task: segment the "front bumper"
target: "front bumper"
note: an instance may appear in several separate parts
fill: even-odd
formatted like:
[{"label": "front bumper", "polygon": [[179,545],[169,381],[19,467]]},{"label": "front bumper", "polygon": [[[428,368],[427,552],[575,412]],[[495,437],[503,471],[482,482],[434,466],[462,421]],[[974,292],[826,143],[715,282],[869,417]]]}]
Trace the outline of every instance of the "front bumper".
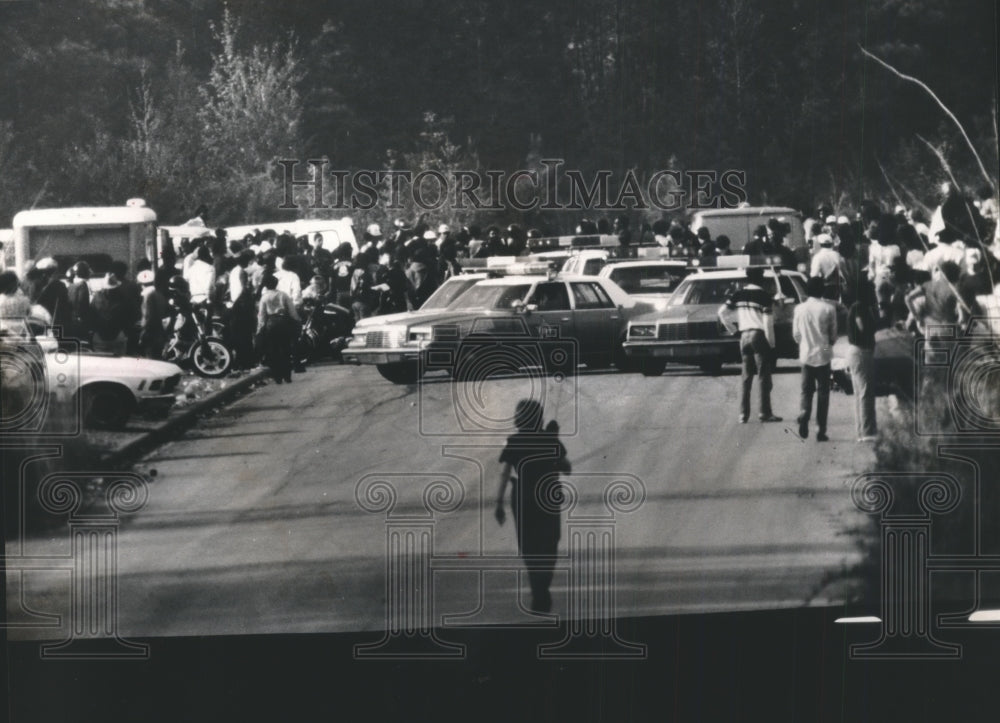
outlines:
[{"label": "front bumper", "polygon": [[655,340],[645,341],[623,341],[623,348],[629,357],[643,358],[694,359],[718,359],[722,361],[731,361],[740,359],[738,340],[715,339],[717,340],[693,340],[668,342]]},{"label": "front bumper", "polygon": [[140,413],[149,412],[162,412],[170,409],[176,401],[176,396],[172,393],[166,393],[162,394],[141,396],[137,397],[137,409]]},{"label": "front bumper", "polygon": [[357,364],[388,364],[410,362],[419,362],[422,351],[416,348],[408,349],[376,349],[352,348],[348,346],[341,351],[341,358],[343,362]]}]

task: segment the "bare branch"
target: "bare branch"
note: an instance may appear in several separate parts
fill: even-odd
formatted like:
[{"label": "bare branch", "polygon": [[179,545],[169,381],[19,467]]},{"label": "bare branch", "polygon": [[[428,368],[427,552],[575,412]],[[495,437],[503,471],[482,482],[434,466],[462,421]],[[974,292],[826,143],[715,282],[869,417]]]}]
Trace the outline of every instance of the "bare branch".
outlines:
[{"label": "bare branch", "polygon": [[984,164],[962,124],[955,115],[938,97],[927,85],[915,77],[905,74],[859,45],[861,52],[881,65],[900,78],[918,85],[931,97],[953,122],[957,126],[978,164],[983,177],[988,183],[994,183],[993,179],[987,171]]},{"label": "bare branch", "polygon": [[[955,187],[958,188],[958,184],[946,159],[942,151],[917,133],[917,138],[923,142],[938,158]],[[976,231],[978,226],[968,203],[962,203],[968,213],[972,229]],[[975,237],[975,242],[984,254],[989,253],[982,240],[976,232]],[[986,268],[992,287],[994,280],[988,263]],[[961,304],[961,298],[956,294]]]},{"label": "bare branch", "polygon": [[876,162],[891,192],[899,205],[905,206],[905,204],[897,192],[885,169],[880,160],[876,157]]}]

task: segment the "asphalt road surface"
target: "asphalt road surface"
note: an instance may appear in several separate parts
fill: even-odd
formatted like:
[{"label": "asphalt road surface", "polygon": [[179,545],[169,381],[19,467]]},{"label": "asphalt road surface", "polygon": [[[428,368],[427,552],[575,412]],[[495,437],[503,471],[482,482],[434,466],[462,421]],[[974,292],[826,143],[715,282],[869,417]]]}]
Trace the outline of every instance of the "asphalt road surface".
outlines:
[{"label": "asphalt road surface", "polygon": [[[289,385],[270,384],[251,393],[145,458],[135,469],[155,472],[145,508],[124,519],[120,529],[118,563],[119,633],[126,636],[154,636],[382,630],[386,628],[387,531],[411,524],[429,532],[427,521],[400,519],[424,514],[424,489],[436,479],[461,483],[460,496],[434,498],[455,510],[433,513],[433,618],[466,614],[465,624],[532,622],[517,603],[528,604],[527,578],[519,574],[512,520],[500,527],[492,517],[504,434],[481,434],[507,425],[517,399],[533,394],[544,398],[546,418],[559,420],[579,497],[573,520],[609,514],[604,493],[617,479],[643,489],[639,499],[624,502],[635,510],[614,512],[614,610],[621,616],[758,609],[837,603],[838,587],[826,578],[857,559],[852,537],[844,533],[864,518],[850,503],[850,482],[874,461],[871,446],[855,443],[851,397],[832,394],[828,444],[800,440],[794,432],[798,382],[797,367],[784,361],[775,377],[774,406],[784,423],[757,423],[755,397],[751,423],[740,425],[737,414],[740,379],[736,366],[715,377],[677,366],[657,378],[598,371],[563,380],[529,375],[458,387],[441,375],[414,387],[390,385],[370,367],[315,365]],[[9,573],[8,606],[11,621],[26,619],[20,607],[69,617],[69,571]],[[382,479],[397,488],[392,517],[362,509],[356,496],[357,483]],[[26,542],[28,555],[68,555],[69,541],[64,528]],[[567,613],[569,576],[562,568],[553,582],[555,613]],[[66,638],[65,628],[12,630],[12,638]],[[567,551],[566,529],[559,550]]]}]

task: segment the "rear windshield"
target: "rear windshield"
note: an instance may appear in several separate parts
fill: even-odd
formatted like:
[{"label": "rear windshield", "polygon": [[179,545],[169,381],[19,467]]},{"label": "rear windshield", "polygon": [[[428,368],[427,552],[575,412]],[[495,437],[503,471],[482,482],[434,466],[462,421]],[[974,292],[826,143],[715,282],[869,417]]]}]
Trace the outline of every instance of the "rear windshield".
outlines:
[{"label": "rear windshield", "polygon": [[609,277],[628,294],[663,294],[672,293],[689,272],[685,267],[655,266],[618,267],[611,271]]},{"label": "rear windshield", "polygon": [[450,309],[508,309],[513,307],[516,302],[522,301],[531,287],[528,283],[523,285],[478,285],[471,288],[452,303]]},{"label": "rear windshield", "polygon": [[[679,287],[670,301],[670,306],[685,305],[712,304],[722,305],[729,295],[742,288],[747,284],[746,278],[721,279],[710,279],[690,277]],[[769,294],[774,295],[776,291],[774,277],[764,278],[763,287]]]}]

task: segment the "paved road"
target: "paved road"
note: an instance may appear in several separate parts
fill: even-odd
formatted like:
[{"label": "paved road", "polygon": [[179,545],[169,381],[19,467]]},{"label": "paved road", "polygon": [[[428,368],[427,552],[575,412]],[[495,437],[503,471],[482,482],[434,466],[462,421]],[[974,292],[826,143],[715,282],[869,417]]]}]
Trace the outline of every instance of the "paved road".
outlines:
[{"label": "paved road", "polygon": [[[434,554],[476,567],[476,555],[507,557],[517,554],[512,523],[499,527],[492,517],[502,437],[461,433],[502,423],[519,397],[544,393],[546,417],[559,419],[581,497],[578,514],[601,514],[603,491],[614,479],[639,479],[646,499],[633,513],[616,515],[615,600],[620,616],[783,607],[836,600],[836,587],[823,588],[824,575],[854,561],[856,552],[845,530],[861,522],[848,496],[851,479],[872,462],[872,449],[854,442],[851,397],[832,395],[830,443],[802,442],[793,431],[798,379],[796,368],[784,362],[775,380],[774,410],[789,420],[782,424],[737,423],[738,369],[715,378],[678,367],[657,378],[596,372],[561,381],[526,376],[459,388],[441,376],[416,387],[392,386],[368,367],[316,366],[290,384],[262,387],[143,460],[136,469],[155,470],[147,506],[124,524],[120,533],[119,580],[121,633],[133,636],[377,630],[385,628],[386,515],[364,512],[354,497],[357,482],[373,474],[393,481],[399,492],[395,514],[420,513],[423,486],[450,474],[462,482],[464,498],[456,511],[435,515]],[[478,624],[526,620],[516,604],[519,585],[516,571],[441,570],[435,574],[434,601],[436,615],[470,613]],[[68,582],[62,573],[27,574],[23,590],[27,607],[66,614]],[[66,554],[69,544],[59,535],[29,541],[28,554]],[[556,611],[566,610],[567,574],[559,572],[553,586]],[[21,587],[14,576],[7,593],[12,609]],[[38,630],[13,635],[38,638]],[[64,637],[52,629],[44,637]]]}]

